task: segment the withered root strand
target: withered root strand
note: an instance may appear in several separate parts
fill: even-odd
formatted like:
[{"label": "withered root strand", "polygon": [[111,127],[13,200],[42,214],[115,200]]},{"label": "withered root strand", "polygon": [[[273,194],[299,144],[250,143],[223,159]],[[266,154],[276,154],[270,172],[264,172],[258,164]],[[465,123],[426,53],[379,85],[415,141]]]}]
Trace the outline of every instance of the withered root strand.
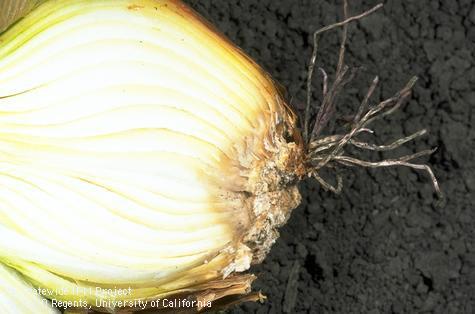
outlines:
[{"label": "withered root strand", "polygon": [[[434,153],[436,149],[430,149],[393,159],[388,159],[372,162],[345,155],[344,147],[348,144],[361,149],[376,151],[388,151],[396,149],[406,143],[427,133],[427,129],[422,129],[408,136],[396,140],[389,144],[378,145],[354,139],[359,133],[374,133],[368,126],[376,120],[387,116],[395,112],[411,94],[418,77],[412,77],[404,87],[393,96],[380,102],[374,106],[369,105],[372,96],[379,82],[379,76],[375,77],[360,105],[346,134],[335,134],[322,137],[321,133],[325,128],[335,112],[336,99],[343,87],[351,81],[357,71],[357,68],[351,69],[346,65],[344,59],[348,28],[350,22],[358,20],[371,14],[383,6],[382,4],[377,5],[371,9],[355,16],[348,17],[348,1],[344,0],[343,7],[344,20],[340,22],[329,25],[318,30],[313,35],[313,50],[307,74],[307,98],[304,118],[302,127],[304,140],[307,148],[307,163],[310,170],[308,175],[315,179],[327,190],[337,193],[341,191],[343,184],[342,176],[336,172],[336,185],[331,184],[318,173],[324,167],[338,169],[338,165],[374,168],[396,166],[405,166],[413,169],[426,171],[430,177],[435,190],[439,197],[442,198],[442,194],[436,178],[432,170],[428,165],[413,163],[414,159]],[[317,61],[318,45],[320,34],[338,27],[343,27],[342,36],[339,52],[339,56],[334,81],[329,85],[327,74],[324,69],[319,68],[323,78],[322,100],[315,118],[311,121],[310,113],[312,94],[312,81],[314,69]]]}]

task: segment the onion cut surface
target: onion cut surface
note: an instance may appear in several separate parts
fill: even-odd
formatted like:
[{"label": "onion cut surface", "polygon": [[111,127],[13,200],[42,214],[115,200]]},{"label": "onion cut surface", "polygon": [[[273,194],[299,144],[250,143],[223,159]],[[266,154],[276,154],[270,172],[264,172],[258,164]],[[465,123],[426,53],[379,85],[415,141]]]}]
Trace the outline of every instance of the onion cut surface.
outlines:
[{"label": "onion cut surface", "polygon": [[38,291],[28,284],[12,269],[0,264],[0,309],[1,313],[27,313],[50,314],[59,314],[59,312],[55,310],[42,298],[40,296]]},{"label": "onion cut surface", "polygon": [[[274,82],[252,61],[180,2],[161,0],[53,0],[45,2],[0,36],[0,239],[0,259],[17,270],[35,286],[50,289],[64,289],[55,299],[88,301],[151,299],[171,295],[202,291],[262,260],[277,236],[276,228],[284,223],[300,199],[295,180],[301,173],[302,146],[294,132],[296,119],[283,100]],[[130,295],[113,296],[96,288],[132,288]]]}]

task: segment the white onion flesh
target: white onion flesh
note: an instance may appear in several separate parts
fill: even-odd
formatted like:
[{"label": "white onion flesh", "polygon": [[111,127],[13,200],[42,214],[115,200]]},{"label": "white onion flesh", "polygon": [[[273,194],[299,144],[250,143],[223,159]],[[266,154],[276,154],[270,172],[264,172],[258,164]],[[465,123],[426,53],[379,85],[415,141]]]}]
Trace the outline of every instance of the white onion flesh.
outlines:
[{"label": "white onion flesh", "polygon": [[[241,52],[205,25],[177,1],[129,0],[49,0],[0,36],[0,238],[9,240],[0,242],[0,259],[16,268],[37,286],[51,288],[63,286],[134,286],[136,292],[126,298],[148,298],[181,291],[193,284],[203,283],[249,267],[250,256],[236,258],[236,250],[251,255],[242,242],[250,228],[258,230],[264,226],[253,226],[250,195],[269,190],[265,184],[254,184],[256,174],[279,149],[278,124],[294,122],[272,81],[261,69]],[[72,294],[59,297],[70,300],[79,298]],[[88,300],[107,296],[87,295]]]}]

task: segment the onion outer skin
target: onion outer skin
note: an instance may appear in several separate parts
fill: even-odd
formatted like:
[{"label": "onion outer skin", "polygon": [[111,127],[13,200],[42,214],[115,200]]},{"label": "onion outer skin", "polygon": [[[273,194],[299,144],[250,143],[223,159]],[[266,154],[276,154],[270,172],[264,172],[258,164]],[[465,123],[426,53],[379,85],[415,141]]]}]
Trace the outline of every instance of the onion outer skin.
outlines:
[{"label": "onion outer skin", "polygon": [[33,9],[40,4],[44,0],[2,0],[0,3],[0,33],[6,29],[12,24],[27,14]]},{"label": "onion outer skin", "polygon": [[[53,290],[66,287],[67,292],[54,296],[61,300],[111,301],[148,300],[179,294],[199,295],[200,291],[217,289],[225,278],[235,278],[242,286],[238,293],[248,292],[252,277],[237,274],[248,269],[251,263],[261,262],[278,236],[277,228],[286,222],[291,210],[301,202],[295,182],[304,175],[302,145],[295,127],[296,119],[270,77],[248,57],[181,2],[164,0],[51,0],[44,3],[0,36],[0,148],[2,155],[0,166],[0,237],[10,240],[0,244],[0,259],[15,268],[36,286]],[[132,288],[132,293],[120,296],[97,292],[96,288]]]}]

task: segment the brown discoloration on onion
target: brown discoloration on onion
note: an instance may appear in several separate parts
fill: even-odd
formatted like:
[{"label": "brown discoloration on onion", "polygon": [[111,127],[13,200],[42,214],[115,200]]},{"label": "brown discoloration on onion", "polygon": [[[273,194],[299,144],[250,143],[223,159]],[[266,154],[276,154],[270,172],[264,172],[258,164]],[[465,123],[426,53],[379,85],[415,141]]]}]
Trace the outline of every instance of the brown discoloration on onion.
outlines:
[{"label": "brown discoloration on onion", "polygon": [[301,202],[301,196],[296,185],[292,185],[284,189],[276,191],[263,193],[254,197],[252,207],[254,217],[254,224],[243,239],[245,244],[251,249],[252,255],[252,264],[258,264],[262,262],[279,236],[278,228],[284,225],[288,220],[292,210],[296,208]]},{"label": "brown discoloration on onion", "polygon": [[25,16],[27,14],[39,4],[41,0],[0,0],[0,33],[4,31],[18,20]]},{"label": "brown discoloration on onion", "polygon": [[275,104],[276,112],[268,128],[267,132],[259,142],[260,154],[249,160],[250,156],[246,151],[240,159],[243,167],[249,169],[244,192],[239,193],[239,199],[240,218],[236,219],[237,234],[241,235],[237,242],[233,244],[233,253],[236,257],[232,263],[223,271],[225,275],[237,271],[247,270],[251,264],[257,264],[262,262],[276,240],[279,236],[278,228],[284,225],[288,220],[293,209],[300,205],[301,197],[296,184],[308,173],[305,167],[305,151],[296,123],[295,115],[278,96]]},{"label": "brown discoloration on onion", "polygon": [[[159,313],[163,314],[170,313],[176,314],[177,313],[186,314],[197,313],[212,310],[216,310],[225,309],[235,304],[248,301],[262,301],[266,298],[259,292],[251,292],[251,286],[256,277],[251,274],[234,274],[224,279],[220,278],[216,280],[213,280],[167,296],[166,299],[170,302],[188,300],[191,305],[193,301],[195,306],[185,307],[164,307],[162,301],[162,297],[151,298],[142,301],[148,301],[145,309],[138,307],[132,307],[116,309],[115,313],[121,314],[136,313]],[[111,311],[105,308],[100,307],[90,310],[79,308],[72,308],[67,310],[66,313],[107,313]],[[196,306],[199,304],[203,305],[210,301],[211,307]],[[155,307],[151,307],[152,301],[158,301]]]},{"label": "brown discoloration on onion", "polygon": [[134,4],[130,4],[132,5],[128,5],[127,7],[129,10],[133,10],[136,11],[144,8],[144,6],[142,5]]}]

